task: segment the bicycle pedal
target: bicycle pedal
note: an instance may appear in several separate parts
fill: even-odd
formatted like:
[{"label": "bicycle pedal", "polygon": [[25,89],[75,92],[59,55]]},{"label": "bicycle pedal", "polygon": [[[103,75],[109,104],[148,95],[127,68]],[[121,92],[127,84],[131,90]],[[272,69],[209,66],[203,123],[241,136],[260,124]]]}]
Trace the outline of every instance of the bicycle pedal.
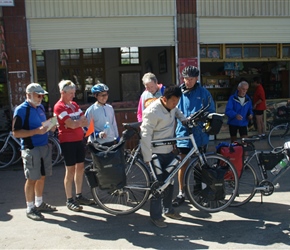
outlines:
[{"label": "bicycle pedal", "polygon": [[277,182],[274,186],[275,189],[279,189],[280,188],[280,184],[278,183]]}]

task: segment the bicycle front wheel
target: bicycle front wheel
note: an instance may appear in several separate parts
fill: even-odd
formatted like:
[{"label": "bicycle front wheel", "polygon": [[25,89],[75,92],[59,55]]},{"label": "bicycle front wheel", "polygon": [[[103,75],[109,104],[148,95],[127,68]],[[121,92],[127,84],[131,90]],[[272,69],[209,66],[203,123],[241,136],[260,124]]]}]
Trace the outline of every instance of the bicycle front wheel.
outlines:
[{"label": "bicycle front wheel", "polygon": [[217,154],[205,155],[205,160],[208,167],[213,168],[221,167],[225,169],[226,173],[224,179],[224,198],[217,200],[210,200],[205,196],[203,191],[206,187],[206,185],[203,181],[202,174],[202,167],[200,162],[198,158],[193,159],[193,160],[189,165],[186,172],[185,177],[185,188],[186,194],[191,203],[198,209],[210,213],[222,211],[232,203],[237,193],[238,189],[238,176],[236,171],[233,165],[227,159],[220,155]]},{"label": "bicycle front wheel", "polygon": [[276,126],[272,128],[268,135],[268,144],[273,148],[279,147],[283,147],[284,143],[288,141],[290,141],[290,125],[289,123],[285,123]]},{"label": "bicycle front wheel", "polygon": [[108,189],[100,189],[97,185],[97,187],[92,188],[92,194],[94,199],[100,207],[109,213],[116,215],[125,215],[130,214],[136,211],[144,205],[148,198],[150,191],[150,178],[146,167],[139,161],[135,161],[132,165],[128,165],[126,169],[126,184],[123,188],[119,189],[113,191]]},{"label": "bicycle front wheel", "polygon": [[4,168],[9,166],[13,164],[15,158],[16,152],[15,148],[12,143],[3,139],[0,139],[0,168]]},{"label": "bicycle front wheel", "polygon": [[247,203],[248,202],[253,198],[256,192],[256,188],[258,185],[258,180],[256,172],[254,168],[250,163],[246,163],[243,167],[243,170],[241,175],[239,179],[239,186],[237,194],[234,200],[230,205],[231,206],[240,206]]}]

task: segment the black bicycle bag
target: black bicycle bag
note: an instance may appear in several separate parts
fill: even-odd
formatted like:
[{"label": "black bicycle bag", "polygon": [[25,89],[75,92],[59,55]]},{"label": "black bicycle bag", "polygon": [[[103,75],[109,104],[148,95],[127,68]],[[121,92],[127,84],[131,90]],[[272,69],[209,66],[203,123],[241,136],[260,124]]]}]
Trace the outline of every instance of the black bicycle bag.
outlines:
[{"label": "black bicycle bag", "polygon": [[202,184],[202,190],[201,193],[202,197],[210,201],[223,200],[225,197],[224,176],[226,172],[226,169],[222,167],[218,166],[213,166],[211,167],[207,165],[206,165],[202,167],[201,175],[201,182],[207,186],[204,189]]}]

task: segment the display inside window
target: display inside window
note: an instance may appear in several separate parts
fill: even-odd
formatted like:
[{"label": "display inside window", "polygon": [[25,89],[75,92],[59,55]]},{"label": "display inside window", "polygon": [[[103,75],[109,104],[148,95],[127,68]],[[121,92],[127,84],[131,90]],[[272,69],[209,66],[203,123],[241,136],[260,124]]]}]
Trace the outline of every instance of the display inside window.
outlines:
[{"label": "display inside window", "polygon": [[242,58],[242,48],[235,48],[237,47],[229,48],[230,47],[226,48],[226,58]]}]

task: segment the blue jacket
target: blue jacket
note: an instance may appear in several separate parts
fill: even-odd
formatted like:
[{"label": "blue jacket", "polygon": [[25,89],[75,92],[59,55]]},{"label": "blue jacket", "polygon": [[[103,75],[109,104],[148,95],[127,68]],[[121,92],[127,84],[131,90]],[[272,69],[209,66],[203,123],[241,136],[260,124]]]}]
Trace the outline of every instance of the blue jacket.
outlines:
[{"label": "blue jacket", "polygon": [[[177,107],[182,111],[185,117],[187,117],[192,114],[199,110],[202,106],[206,106],[208,103],[209,98],[210,100],[210,106],[207,111],[211,113],[215,112],[215,104],[211,95],[209,91],[205,88],[201,86],[199,82],[197,82],[192,90],[186,93],[184,92],[181,97]],[[203,132],[203,125],[202,123],[192,129],[194,137],[198,147],[204,146],[208,144],[209,140],[209,135]],[[176,129],[176,137],[188,136],[187,129],[182,125],[180,121],[178,121]],[[192,143],[188,140],[181,140],[177,142],[177,147],[186,148],[192,148]],[[183,89],[184,85],[179,86]]]},{"label": "blue jacket", "polygon": [[[249,115],[253,115],[252,106],[252,102],[249,96],[247,94],[245,97],[245,101],[243,105],[241,104],[239,99],[238,96],[238,91],[236,91],[234,95],[230,96],[230,97],[226,106],[225,112],[226,116],[227,114],[228,120],[227,124],[235,126],[248,126],[248,117]],[[237,114],[241,115],[244,118],[241,120],[237,120],[236,117]]]}]

